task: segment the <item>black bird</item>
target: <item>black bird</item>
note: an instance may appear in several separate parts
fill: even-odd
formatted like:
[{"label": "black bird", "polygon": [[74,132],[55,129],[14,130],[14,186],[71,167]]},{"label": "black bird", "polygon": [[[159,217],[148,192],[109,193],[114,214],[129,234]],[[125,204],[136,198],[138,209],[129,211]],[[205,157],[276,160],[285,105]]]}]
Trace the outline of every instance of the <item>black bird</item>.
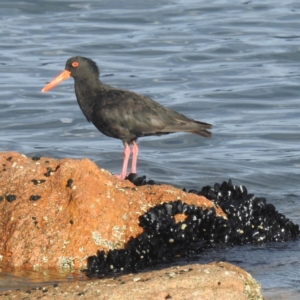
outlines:
[{"label": "black bird", "polygon": [[73,76],[75,83],[75,91],[78,103],[83,113],[89,122],[93,123],[99,131],[108,136],[122,140],[124,147],[124,159],[121,173],[117,176],[121,179],[126,179],[128,161],[130,156],[131,151],[129,145],[132,145],[132,166],[131,173],[136,173],[136,168],[138,152],[138,147],[136,142],[139,137],[155,135],[163,135],[178,132],[188,132],[209,138],[211,134],[207,129],[211,128],[210,124],[194,120],[187,117],[162,105],[147,97],[133,92],[116,88],[102,83],[99,79],[99,69],[94,61],[88,58],[77,56],[67,60],[65,68],[61,73],[43,88],[42,92],[46,92],[62,81]]}]

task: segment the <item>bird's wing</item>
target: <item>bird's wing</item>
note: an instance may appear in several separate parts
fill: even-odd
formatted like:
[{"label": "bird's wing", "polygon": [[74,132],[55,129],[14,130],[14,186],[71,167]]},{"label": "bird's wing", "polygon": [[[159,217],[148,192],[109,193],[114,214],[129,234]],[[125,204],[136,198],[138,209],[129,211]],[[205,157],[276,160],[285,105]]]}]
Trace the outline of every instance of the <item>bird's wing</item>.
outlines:
[{"label": "bird's wing", "polygon": [[165,107],[149,98],[129,91],[118,90],[108,91],[104,98],[107,103],[103,103],[103,110],[105,110],[105,115],[110,117],[111,121],[113,120],[121,126],[128,128],[129,131],[142,134],[140,135],[161,132],[167,127],[174,125],[179,125],[190,120],[182,115]]},{"label": "bird's wing", "polygon": [[128,131],[139,136],[155,134],[161,134],[180,131],[189,131],[188,128],[183,128],[195,122],[194,120],[188,118],[181,114],[169,109],[149,98],[129,91],[115,89],[106,91],[102,98],[105,99],[102,103],[102,113],[107,121],[121,127],[128,129]]}]

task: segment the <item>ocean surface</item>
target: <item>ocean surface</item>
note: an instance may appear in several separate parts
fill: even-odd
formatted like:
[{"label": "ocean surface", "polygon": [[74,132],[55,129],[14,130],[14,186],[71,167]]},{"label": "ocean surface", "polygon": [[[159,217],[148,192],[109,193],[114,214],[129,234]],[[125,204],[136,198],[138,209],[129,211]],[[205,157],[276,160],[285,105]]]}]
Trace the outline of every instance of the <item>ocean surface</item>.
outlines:
[{"label": "ocean surface", "polygon": [[[294,222],[300,224],[300,194],[299,190],[300,168],[300,2],[295,0],[238,1],[155,0],[151,1],[93,0],[34,0],[14,1],[0,0],[0,151],[17,151],[29,156],[69,157],[79,159],[88,157],[100,167],[117,174],[121,169],[123,147],[121,141],[106,137],[85,119],[76,101],[72,77],[47,93],[40,93],[43,86],[64,69],[66,59],[76,55],[90,57],[98,63],[101,71],[101,80],[105,83],[146,95],[161,103],[190,117],[213,125],[212,138],[206,139],[195,135],[181,133],[160,137],[141,138],[138,165],[138,173],[156,181],[168,183],[181,188],[196,189],[232,178],[233,184],[244,184],[250,192],[263,197]],[[256,246],[236,247],[221,251],[209,250],[199,257],[199,263],[222,259],[246,269],[261,285],[265,299],[300,299],[300,241]],[[46,274],[32,273],[16,274],[2,272],[0,276],[0,291],[42,281],[71,280],[81,274]]]}]

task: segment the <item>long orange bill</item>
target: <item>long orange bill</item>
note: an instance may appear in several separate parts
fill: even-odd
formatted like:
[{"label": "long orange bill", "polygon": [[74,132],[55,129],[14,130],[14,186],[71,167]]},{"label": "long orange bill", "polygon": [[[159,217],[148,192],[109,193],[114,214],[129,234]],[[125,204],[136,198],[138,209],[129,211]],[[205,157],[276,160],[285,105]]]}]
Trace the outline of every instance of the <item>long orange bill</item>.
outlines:
[{"label": "long orange bill", "polygon": [[71,72],[66,70],[64,70],[56,77],[45,86],[42,90],[42,92],[45,92],[49,90],[57,85],[61,82],[67,79],[71,76]]}]

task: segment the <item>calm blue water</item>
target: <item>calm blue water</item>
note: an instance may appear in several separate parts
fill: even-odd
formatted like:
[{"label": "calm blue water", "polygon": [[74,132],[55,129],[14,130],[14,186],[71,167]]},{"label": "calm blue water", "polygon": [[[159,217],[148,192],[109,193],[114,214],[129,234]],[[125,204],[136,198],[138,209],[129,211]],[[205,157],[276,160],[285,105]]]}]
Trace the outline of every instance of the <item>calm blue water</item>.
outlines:
[{"label": "calm blue water", "polygon": [[[297,0],[237,1],[199,1],[185,0],[123,1],[44,0],[10,1],[2,0],[0,4],[0,131],[0,151],[18,151],[30,156],[36,155],[56,157],[89,158],[103,168],[118,174],[122,163],[122,142],[104,136],[85,120],[76,102],[71,78],[46,94],[40,92],[41,88],[64,68],[65,62],[70,56],[81,55],[92,58],[99,64],[103,82],[150,96],[161,103],[193,118],[213,124],[213,136],[210,140],[187,134],[176,134],[168,136],[140,139],[139,173],[160,182],[167,182],[179,187],[196,188],[231,178],[235,184],[244,184],[251,193],[265,197],[294,222],[300,223],[300,195],[299,188],[300,162],[299,98],[300,92],[300,4]],[[222,259],[236,264],[246,269],[260,282],[266,299],[298,299],[300,276],[300,242],[255,247],[237,247],[226,251],[207,253],[200,260]],[[2,274],[3,280],[14,281],[6,274]]]}]

